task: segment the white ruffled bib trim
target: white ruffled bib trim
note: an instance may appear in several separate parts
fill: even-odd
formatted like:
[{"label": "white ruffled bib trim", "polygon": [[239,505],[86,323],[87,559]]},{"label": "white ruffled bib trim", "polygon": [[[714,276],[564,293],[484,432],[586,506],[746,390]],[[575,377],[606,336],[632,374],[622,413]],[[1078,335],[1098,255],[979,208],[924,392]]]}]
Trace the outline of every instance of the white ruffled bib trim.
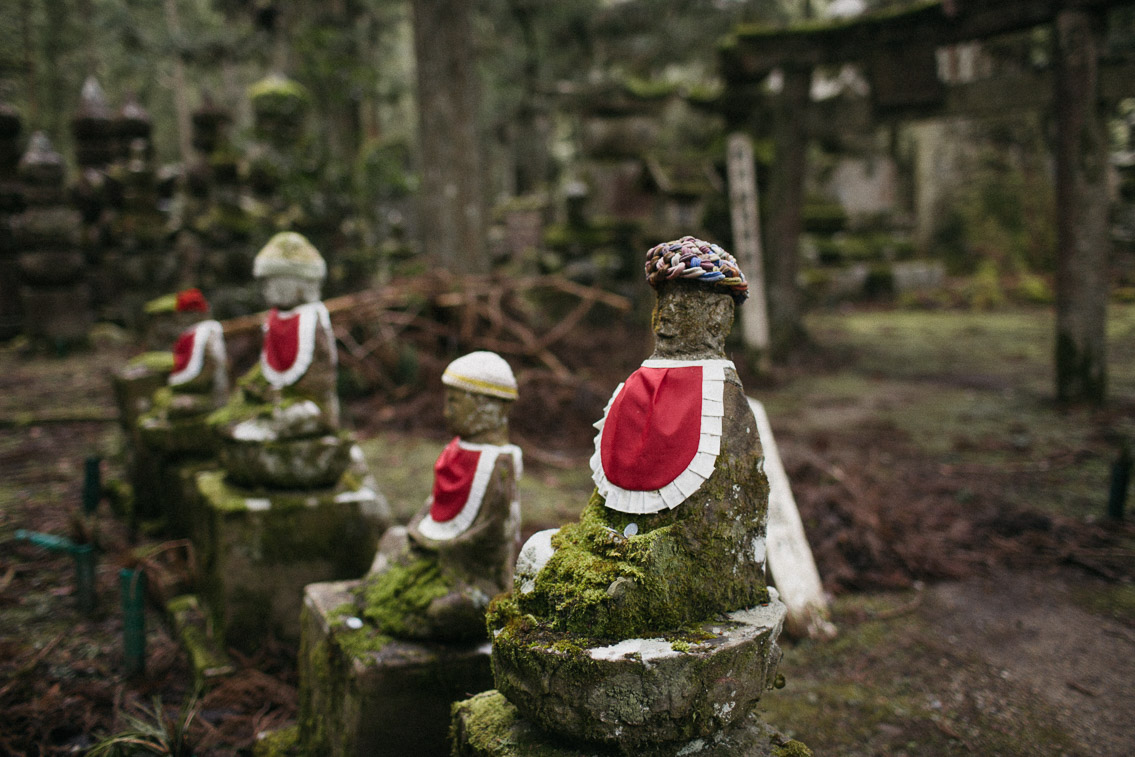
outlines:
[{"label": "white ruffled bib trim", "polygon": [[599,493],[604,497],[606,506],[617,511],[630,514],[648,514],[675,508],[696,492],[712,473],[721,446],[725,368],[735,368],[731,360],[682,360],[648,359],[641,364],[644,368],[674,368],[700,366],[702,370],[702,387],[700,437],[697,452],[685,469],[663,488],[649,491],[629,490],[618,486],[608,480],[603,468],[601,451],[603,427],[608,413],[625,384],[618,386],[606,406],[602,419],[593,425],[599,430],[594,443],[595,451],[591,459],[592,476]]},{"label": "white ruffled bib trim", "polygon": [[[265,351],[261,351],[260,362],[262,373],[271,386],[278,390],[296,383],[306,372],[313,362],[317,329],[322,329],[327,339],[332,367],[337,365],[337,351],[328,310],[322,302],[303,304],[290,311],[290,315],[280,313],[281,318],[296,317],[300,318],[297,330],[297,353],[293,365],[282,371],[277,371],[269,365]],[[268,327],[266,322],[264,328],[266,333]]]},{"label": "white ruffled bib trim", "polygon": [[[522,454],[520,448],[514,444],[500,445],[467,443],[459,440],[457,445],[461,449],[481,452],[474,475],[469,495],[461,510],[452,519],[442,522],[435,521],[428,512],[417,525],[417,529],[423,536],[436,541],[444,541],[452,539],[463,533],[472,525],[479,511],[498,457],[502,454],[510,454],[513,459],[515,475],[518,480],[522,472]],[[519,499],[514,499],[509,508],[514,510],[519,508]],[[432,493],[427,501],[427,505],[432,505]]]},{"label": "white ruffled bib trim", "polygon": [[176,386],[190,382],[199,376],[204,364],[206,349],[217,365],[223,367],[226,359],[223,335],[223,328],[217,320],[205,320],[193,326],[194,334],[193,348],[187,365],[180,371],[171,373],[168,379],[169,386]]}]

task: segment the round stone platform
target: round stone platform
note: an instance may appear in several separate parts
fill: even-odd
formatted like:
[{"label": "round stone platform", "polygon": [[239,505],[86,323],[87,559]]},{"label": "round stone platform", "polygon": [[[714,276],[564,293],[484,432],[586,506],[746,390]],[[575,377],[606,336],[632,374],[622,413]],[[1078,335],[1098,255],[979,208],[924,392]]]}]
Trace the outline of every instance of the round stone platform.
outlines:
[{"label": "round stone platform", "polygon": [[498,690],[514,704],[523,718],[564,737],[633,750],[652,743],[681,741],[707,737],[729,729],[745,720],[763,693],[773,685],[781,653],[776,643],[787,611],[772,589],[769,604],[735,612],[674,638],[629,639],[612,645],[581,646],[579,640],[524,622],[511,622],[495,636],[493,644],[493,671]]}]

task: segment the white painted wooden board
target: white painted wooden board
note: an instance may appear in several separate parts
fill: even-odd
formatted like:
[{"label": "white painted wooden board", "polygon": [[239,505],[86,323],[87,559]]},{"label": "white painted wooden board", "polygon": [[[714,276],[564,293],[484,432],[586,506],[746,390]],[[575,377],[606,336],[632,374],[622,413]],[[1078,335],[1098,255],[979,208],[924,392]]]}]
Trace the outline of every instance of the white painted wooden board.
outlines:
[{"label": "white painted wooden board", "polygon": [[766,412],[761,402],[753,398],[748,399],[755,417],[764,455],[764,469],[770,486],[767,533],[767,568],[788,611],[787,623],[789,632],[795,636],[828,637],[835,636],[836,628],[829,620],[829,608],[815,563]]}]

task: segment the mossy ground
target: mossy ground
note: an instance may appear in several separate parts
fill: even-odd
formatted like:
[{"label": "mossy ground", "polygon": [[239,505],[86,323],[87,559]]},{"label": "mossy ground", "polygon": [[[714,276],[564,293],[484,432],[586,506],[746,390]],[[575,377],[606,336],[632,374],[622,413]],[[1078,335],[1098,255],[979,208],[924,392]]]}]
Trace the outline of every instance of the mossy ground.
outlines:
[{"label": "mossy ground", "polygon": [[837,601],[833,615],[841,634],[833,641],[804,641],[786,647],[781,669],[788,681],[786,688],[762,698],[758,708],[765,719],[787,733],[801,738],[818,754],[836,754],[846,757],[874,755],[1050,755],[1111,754],[1105,749],[1095,753],[1076,740],[1054,706],[1032,692],[1024,681],[988,664],[978,649],[964,650],[956,637],[944,637],[919,610],[920,596],[913,592],[850,596]]}]

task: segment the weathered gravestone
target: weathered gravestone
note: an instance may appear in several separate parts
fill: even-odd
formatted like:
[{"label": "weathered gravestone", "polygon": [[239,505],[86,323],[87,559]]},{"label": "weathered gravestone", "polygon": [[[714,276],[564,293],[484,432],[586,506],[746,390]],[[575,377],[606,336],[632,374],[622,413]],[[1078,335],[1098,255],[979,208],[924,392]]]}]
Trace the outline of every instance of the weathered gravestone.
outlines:
[{"label": "weathered gravestone", "polygon": [[254,275],[262,282],[266,301],[270,306],[259,363],[243,376],[229,402],[207,419],[219,443],[221,470],[201,472],[195,479],[203,526],[193,536],[202,568],[202,596],[229,643],[247,647],[269,633],[298,640],[303,587],[309,583],[360,576],[370,563],[379,537],[390,521],[388,505],[377,489],[351,433],[341,427],[336,389],[337,353],[328,311],[319,298],[327,267],[316,249],[300,234],[285,232],[275,235],[254,259]]},{"label": "weathered gravestone", "polygon": [[778,636],[787,610],[765,583],[768,489],[756,423],[734,368],[723,351],[736,303],[745,299],[747,284],[731,255],[715,245],[688,236],[650,249],[645,270],[659,297],[651,320],[657,343],[654,354],[616,390],[600,423],[591,465],[596,489],[577,523],[534,535],[520,553],[513,592],[494,601],[487,618],[493,637],[493,671],[497,689],[456,705],[454,711],[454,755],[765,755],[810,752],[798,742],[789,741],[758,720],[753,709],[764,692],[778,683]]},{"label": "weathered gravestone", "polygon": [[492,684],[485,616],[490,599],[510,587],[517,553],[520,516],[518,490],[521,461],[520,448],[508,443],[507,413],[518,391],[508,363],[491,352],[474,352],[451,363],[442,378],[446,386],[445,418],[454,437],[435,463],[433,493],[407,527],[391,528],[383,538],[369,574],[359,581],[310,585],[306,589],[300,668],[300,739],[309,753],[328,755],[445,754],[451,703]]}]

